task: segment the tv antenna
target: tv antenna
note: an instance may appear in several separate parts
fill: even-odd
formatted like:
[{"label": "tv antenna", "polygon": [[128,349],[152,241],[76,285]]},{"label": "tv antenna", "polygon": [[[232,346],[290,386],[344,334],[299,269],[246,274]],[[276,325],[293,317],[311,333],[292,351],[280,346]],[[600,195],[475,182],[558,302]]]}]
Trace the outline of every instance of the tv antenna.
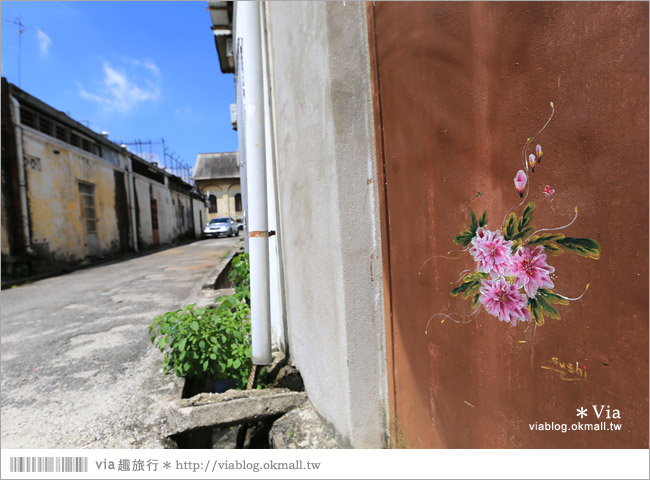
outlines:
[{"label": "tv antenna", "polygon": [[21,87],[21,69],[22,47],[22,35],[26,28],[31,28],[23,24],[21,19],[19,15],[16,15],[14,20],[8,20],[6,21],[13,24],[18,27],[18,86]]}]

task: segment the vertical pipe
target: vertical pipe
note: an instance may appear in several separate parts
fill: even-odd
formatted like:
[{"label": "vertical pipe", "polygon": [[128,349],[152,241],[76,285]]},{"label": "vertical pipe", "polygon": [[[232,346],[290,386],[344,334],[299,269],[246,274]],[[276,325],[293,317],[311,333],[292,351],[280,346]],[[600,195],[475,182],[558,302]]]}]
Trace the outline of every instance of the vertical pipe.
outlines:
[{"label": "vertical pipe", "polygon": [[137,226],[136,217],[137,213],[135,203],[134,186],[134,182],[131,157],[127,155],[127,178],[128,188],[129,202],[130,214],[132,237],[132,245],[134,252],[138,252]]},{"label": "vertical pipe", "polygon": [[31,238],[29,224],[28,202],[27,193],[25,172],[24,155],[20,114],[20,105],[16,97],[10,96],[12,118],[15,128],[16,146],[18,169],[18,178],[20,202],[21,219],[23,227],[25,250],[27,254],[32,255],[36,253],[31,246]]},{"label": "vertical pipe", "polygon": [[243,22],[243,18],[238,14],[239,10],[238,6],[240,2],[234,2],[234,36],[235,40],[236,70],[235,78],[236,86],[236,109],[238,140],[238,164],[240,171],[240,183],[242,195],[242,203],[243,213],[242,218],[243,226],[244,248],[246,252],[249,252],[248,219],[248,188],[245,139],[246,135],[246,120],[244,110],[243,96],[244,88],[243,76],[242,39],[238,37],[238,33],[243,29],[239,26]]},{"label": "vertical pipe", "polygon": [[248,203],[248,233],[250,262],[252,343],[253,364],[260,365],[272,363],[269,284],[269,263],[266,174],[264,105],[262,63],[260,8],[259,2],[247,1],[237,3],[237,41],[241,48],[242,65],[239,66],[238,81],[243,82],[242,94],[245,129],[244,144],[245,142]]}]

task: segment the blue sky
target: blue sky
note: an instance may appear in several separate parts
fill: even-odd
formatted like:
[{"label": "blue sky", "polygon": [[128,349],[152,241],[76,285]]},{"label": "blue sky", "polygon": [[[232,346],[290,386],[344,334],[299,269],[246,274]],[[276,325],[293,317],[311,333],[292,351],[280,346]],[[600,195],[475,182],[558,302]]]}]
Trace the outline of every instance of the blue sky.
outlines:
[{"label": "blue sky", "polygon": [[[43,2],[1,1],[1,71],[10,83],[18,84],[18,28],[11,23],[19,15],[26,28],[22,36],[22,45],[20,85],[22,89],[98,132],[108,131],[112,141],[132,142],[138,140],[159,142],[163,137],[168,150],[193,167],[197,153],[237,150],[237,137],[231,126],[229,105],[234,102],[234,75],[221,74],[206,1],[170,2],[162,1],[140,2]],[[162,145],[142,146],[143,156],[162,157]]]}]

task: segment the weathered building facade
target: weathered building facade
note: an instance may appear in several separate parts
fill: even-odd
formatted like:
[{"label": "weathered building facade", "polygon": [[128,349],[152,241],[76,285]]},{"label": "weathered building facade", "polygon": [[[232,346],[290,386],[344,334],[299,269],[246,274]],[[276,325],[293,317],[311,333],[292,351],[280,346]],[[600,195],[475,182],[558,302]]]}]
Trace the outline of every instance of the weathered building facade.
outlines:
[{"label": "weathered building facade", "polygon": [[142,249],[200,235],[201,223],[206,217],[204,200],[189,184],[135,155],[11,84],[2,78],[2,252],[3,274],[10,273],[14,264],[30,265],[33,270],[79,262],[83,259]]},{"label": "weathered building facade", "polygon": [[197,155],[193,177],[196,185],[209,201],[209,207],[208,220],[218,217],[230,217],[234,219],[241,219],[243,214],[243,206],[240,182],[240,174],[237,156],[237,152],[225,152],[221,153],[201,153]]}]

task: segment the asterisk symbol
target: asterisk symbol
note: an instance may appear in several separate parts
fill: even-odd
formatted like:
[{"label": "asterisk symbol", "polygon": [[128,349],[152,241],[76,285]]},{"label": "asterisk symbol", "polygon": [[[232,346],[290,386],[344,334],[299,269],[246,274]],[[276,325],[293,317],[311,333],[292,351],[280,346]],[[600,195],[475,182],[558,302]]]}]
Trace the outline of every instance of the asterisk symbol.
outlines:
[{"label": "asterisk symbol", "polygon": [[578,412],[576,416],[580,416],[581,418],[585,418],[583,417],[587,416],[587,409],[586,409],[582,407],[578,409],[577,408],[577,413]]},{"label": "asterisk symbol", "polygon": [[163,468],[167,469],[171,468],[171,462],[167,461],[163,463]]}]

